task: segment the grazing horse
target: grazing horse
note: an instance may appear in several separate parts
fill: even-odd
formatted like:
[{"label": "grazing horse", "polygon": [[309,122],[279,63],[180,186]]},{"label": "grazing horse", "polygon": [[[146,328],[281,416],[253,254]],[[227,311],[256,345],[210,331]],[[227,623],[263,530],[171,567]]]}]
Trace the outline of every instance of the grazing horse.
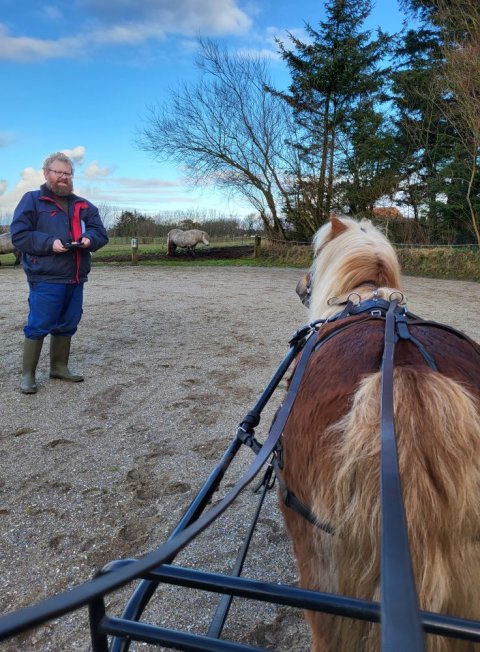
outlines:
[{"label": "grazing horse", "polygon": [[[281,501],[281,508],[292,541],[302,587],[370,600],[380,600],[380,501],[379,486],[381,367],[384,342],[384,319],[363,314],[341,316],[349,299],[354,303],[382,299],[403,298],[399,264],[393,248],[381,232],[368,221],[357,222],[349,218],[335,216],[313,236],[314,260],[308,276],[300,281],[296,290],[309,307],[311,321],[328,318],[315,335],[322,344],[311,353],[282,437],[283,451],[283,482],[317,521],[330,527],[321,529]],[[408,328],[418,346],[410,339],[400,339],[395,347],[393,386],[394,413],[400,473],[414,576],[420,609],[480,620],[480,347],[464,335],[442,325],[414,317]],[[375,652],[379,650],[379,625],[307,610],[306,617],[312,630],[312,649],[316,652]],[[429,635],[426,642],[430,651],[466,652],[480,649],[480,644]]]},{"label": "grazing horse", "polygon": [[167,256],[174,256],[176,248],[179,247],[187,248],[187,251],[193,255],[195,255],[195,248],[200,242],[208,246],[209,244],[209,238],[207,232],[195,229],[184,231],[180,229],[172,229],[167,236]]}]

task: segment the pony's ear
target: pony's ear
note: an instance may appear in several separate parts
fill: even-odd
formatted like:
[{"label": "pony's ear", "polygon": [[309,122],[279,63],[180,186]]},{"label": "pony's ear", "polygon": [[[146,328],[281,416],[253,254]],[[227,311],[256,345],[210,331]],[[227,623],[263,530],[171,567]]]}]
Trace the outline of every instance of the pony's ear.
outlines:
[{"label": "pony's ear", "polygon": [[332,239],[338,236],[349,228],[333,213],[330,217],[331,231],[331,235]]}]

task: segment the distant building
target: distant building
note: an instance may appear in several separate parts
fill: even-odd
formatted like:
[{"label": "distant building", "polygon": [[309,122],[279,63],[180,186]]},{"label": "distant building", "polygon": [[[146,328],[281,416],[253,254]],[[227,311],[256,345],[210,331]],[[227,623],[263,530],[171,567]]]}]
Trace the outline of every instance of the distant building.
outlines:
[{"label": "distant building", "polygon": [[386,219],[397,219],[395,220],[405,219],[405,217],[399,209],[393,206],[388,207],[374,207],[372,211],[374,217]]}]

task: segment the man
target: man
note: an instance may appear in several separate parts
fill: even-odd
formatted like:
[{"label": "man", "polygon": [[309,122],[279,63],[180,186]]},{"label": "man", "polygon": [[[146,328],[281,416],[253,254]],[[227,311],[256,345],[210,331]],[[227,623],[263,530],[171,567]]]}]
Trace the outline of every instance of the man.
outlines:
[{"label": "man", "polygon": [[70,373],[68,367],[71,339],[77,330],[81,318],[83,306],[83,287],[91,267],[91,253],[104,246],[109,240],[96,206],[73,193],[73,181],[74,167],[70,158],[59,151],[46,158],[43,165],[44,183],[39,190],[28,192],[21,199],[15,211],[10,230],[12,242],[22,253],[22,261],[29,285],[29,314],[24,330],[23,370],[20,388],[22,393],[32,394],[37,392],[35,373],[45,336],[50,334],[50,377],[72,382],[82,381],[84,377]]}]

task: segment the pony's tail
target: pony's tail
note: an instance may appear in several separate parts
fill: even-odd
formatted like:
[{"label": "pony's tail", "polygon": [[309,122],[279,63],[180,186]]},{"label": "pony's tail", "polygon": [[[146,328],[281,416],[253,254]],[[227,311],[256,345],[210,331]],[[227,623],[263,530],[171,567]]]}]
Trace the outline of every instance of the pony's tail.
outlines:
[{"label": "pony's tail", "polygon": [[170,236],[168,234],[167,239],[167,256],[173,256],[175,251],[175,247],[172,241]]},{"label": "pony's tail", "polygon": [[[480,619],[480,413],[474,397],[458,383],[429,369],[422,371],[404,366],[394,371],[394,405],[399,460],[410,547],[419,602],[421,609],[476,619]],[[335,542],[340,593],[373,600],[379,600],[379,532],[380,514],[379,479],[381,374],[375,373],[364,379],[355,395],[351,411],[334,427],[340,443],[336,451],[337,469],[333,520],[338,527]],[[336,628],[337,642],[331,649],[369,651],[378,650],[378,627],[345,620]],[[470,643],[429,635],[428,650],[464,652],[480,648]]]}]

